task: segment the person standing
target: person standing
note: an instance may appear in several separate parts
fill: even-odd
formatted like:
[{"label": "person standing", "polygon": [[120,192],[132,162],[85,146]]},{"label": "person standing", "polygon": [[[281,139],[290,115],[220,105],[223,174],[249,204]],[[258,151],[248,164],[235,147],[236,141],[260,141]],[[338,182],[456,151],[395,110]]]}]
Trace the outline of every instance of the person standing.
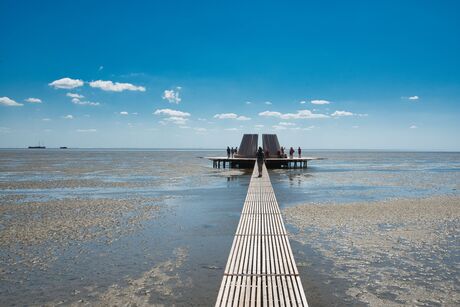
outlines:
[{"label": "person standing", "polygon": [[231,158],[233,158],[234,154],[234,149],[235,148],[231,147]]},{"label": "person standing", "polygon": [[262,169],[264,161],[264,153],[262,147],[259,147],[256,157],[257,157],[258,170],[259,174],[258,177],[262,177]]},{"label": "person standing", "polygon": [[230,155],[231,151],[229,146],[227,146],[227,158],[230,158]]},{"label": "person standing", "polygon": [[238,154],[238,147],[235,147],[235,155]]},{"label": "person standing", "polygon": [[291,159],[292,159],[295,151],[294,151],[293,147],[291,147],[289,153]]},{"label": "person standing", "polygon": [[302,151],[299,145],[298,150],[298,155],[300,159],[301,157],[301,153]]}]

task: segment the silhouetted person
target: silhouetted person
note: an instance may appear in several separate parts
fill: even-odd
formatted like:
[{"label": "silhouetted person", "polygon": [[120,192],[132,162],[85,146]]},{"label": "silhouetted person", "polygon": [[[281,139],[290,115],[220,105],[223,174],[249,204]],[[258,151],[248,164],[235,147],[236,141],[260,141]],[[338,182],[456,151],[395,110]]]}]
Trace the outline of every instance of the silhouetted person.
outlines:
[{"label": "silhouetted person", "polygon": [[301,157],[301,153],[302,151],[299,145],[298,150],[298,155],[300,159]]},{"label": "silhouetted person", "polygon": [[230,156],[231,152],[230,147],[227,146],[227,157],[230,158]]},{"label": "silhouetted person", "polygon": [[238,154],[238,147],[235,147],[235,155]]},{"label": "silhouetted person", "polygon": [[285,151],[284,147],[281,147],[281,157],[284,157],[284,151]]},{"label": "silhouetted person", "polygon": [[293,148],[294,147],[291,147],[289,153],[291,159],[292,159],[295,151]]},{"label": "silhouetted person", "polygon": [[257,159],[258,169],[259,174],[258,177],[262,177],[262,169],[264,161],[264,153],[262,148],[260,146],[259,148],[256,155]]}]

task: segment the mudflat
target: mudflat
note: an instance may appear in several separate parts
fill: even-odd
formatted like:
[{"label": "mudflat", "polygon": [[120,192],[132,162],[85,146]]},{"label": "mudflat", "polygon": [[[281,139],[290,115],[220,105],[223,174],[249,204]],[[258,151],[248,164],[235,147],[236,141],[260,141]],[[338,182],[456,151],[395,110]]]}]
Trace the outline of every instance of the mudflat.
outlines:
[{"label": "mudflat", "polygon": [[[335,278],[343,281],[345,293],[337,294],[332,291],[332,295],[341,296],[345,294],[352,301],[375,306],[409,305],[434,306],[460,306],[460,197],[456,195],[451,196],[436,196],[419,199],[396,199],[374,202],[364,202],[345,204],[319,204],[309,203],[285,209],[283,213],[286,219],[296,230],[291,239],[309,247],[319,254],[328,265],[323,266],[318,273],[322,276],[325,288]],[[296,255],[296,261],[309,264],[309,259],[303,259]]]}]

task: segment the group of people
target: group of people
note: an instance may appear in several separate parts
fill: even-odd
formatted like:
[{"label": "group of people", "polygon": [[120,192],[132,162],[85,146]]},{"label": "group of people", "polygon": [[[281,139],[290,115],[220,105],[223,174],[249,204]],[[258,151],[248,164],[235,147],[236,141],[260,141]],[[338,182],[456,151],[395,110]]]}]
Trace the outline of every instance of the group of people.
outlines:
[{"label": "group of people", "polygon": [[[238,153],[238,147],[231,147],[227,146],[227,158],[234,158],[234,155]],[[278,149],[277,156],[280,158],[287,158],[287,153],[285,153],[286,149],[285,147],[281,147],[279,151]],[[295,153],[295,149],[292,147],[290,147],[289,152],[289,158],[293,158]],[[268,148],[264,153],[261,147],[259,147],[258,153],[261,149],[265,157],[269,157],[270,155],[270,151],[269,153]],[[302,151],[300,147],[297,148],[298,157],[301,158]]]},{"label": "group of people", "polygon": [[[264,159],[270,155],[269,151],[267,150],[264,152],[262,148],[263,147],[259,147],[256,155],[258,163],[259,177],[263,176],[262,175],[262,165],[264,161]],[[230,158],[234,158],[234,155],[238,153],[238,147],[231,147],[227,146],[227,157]],[[286,148],[282,147],[278,151],[277,153],[278,157],[283,158],[287,158],[287,154],[285,152]],[[293,147],[290,147],[289,152],[289,156],[291,159],[294,157],[295,151]],[[297,150],[298,156],[300,159],[301,157],[302,150],[299,146]]]},{"label": "group of people", "polygon": [[[269,151],[267,150],[264,152],[261,146],[260,148],[259,146],[256,156],[258,164],[259,177],[263,176],[262,175],[262,164],[264,163],[264,159],[270,155]],[[281,147],[279,151],[277,153],[279,158],[287,158],[287,154],[285,154],[285,148]],[[293,147],[290,147],[289,154],[289,158],[293,159],[295,151]],[[298,157],[301,158],[302,149],[299,146],[297,150],[298,154]]]},{"label": "group of people", "polygon": [[234,158],[234,155],[238,153],[238,147],[232,148],[234,147],[229,148],[231,147],[227,146],[227,157],[230,158]]},{"label": "group of people", "polygon": [[[287,158],[287,154],[285,152],[286,149],[283,147],[282,146],[278,152],[278,157],[283,158]],[[294,156],[295,151],[293,147],[290,147],[289,153],[289,157],[292,159]],[[299,159],[300,157],[301,159],[301,155],[302,151],[300,147],[298,147],[297,151]]]}]

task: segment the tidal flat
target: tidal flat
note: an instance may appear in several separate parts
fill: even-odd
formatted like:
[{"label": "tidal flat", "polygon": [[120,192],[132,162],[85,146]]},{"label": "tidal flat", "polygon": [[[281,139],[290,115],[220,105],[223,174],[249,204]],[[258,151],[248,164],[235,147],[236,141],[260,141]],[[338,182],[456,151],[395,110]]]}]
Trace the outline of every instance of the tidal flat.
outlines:
[{"label": "tidal flat", "polygon": [[231,243],[233,230],[236,226],[248,181],[244,171],[233,170],[224,172],[214,169],[202,157],[206,152],[138,150],[48,150],[44,151],[16,150],[0,150],[0,306],[23,305],[139,305],[208,305],[213,303]]},{"label": "tidal flat", "polygon": [[[0,150],[0,306],[108,305],[205,306],[214,305],[247,191],[251,170],[229,169],[213,169],[210,162],[201,157],[225,155],[223,151],[69,149],[65,150]],[[291,244],[309,304],[313,306],[354,305],[447,305],[458,302],[459,250],[458,241],[458,201],[460,186],[460,153],[323,152],[305,153],[329,159],[310,163],[309,169],[269,170],[270,177],[291,238]]]},{"label": "tidal flat", "polygon": [[[348,297],[349,302],[360,302],[366,305],[377,306],[398,306],[402,305],[425,306],[460,306],[460,196],[437,196],[423,199],[397,199],[384,201],[343,204],[318,204],[310,203],[287,208],[283,212],[287,222],[296,228],[290,239],[316,251],[323,264],[317,273],[325,279],[324,287],[331,290],[333,295]],[[346,281],[340,293],[328,285],[333,279]],[[311,260],[298,255],[297,262],[309,262],[312,267]]]}]

